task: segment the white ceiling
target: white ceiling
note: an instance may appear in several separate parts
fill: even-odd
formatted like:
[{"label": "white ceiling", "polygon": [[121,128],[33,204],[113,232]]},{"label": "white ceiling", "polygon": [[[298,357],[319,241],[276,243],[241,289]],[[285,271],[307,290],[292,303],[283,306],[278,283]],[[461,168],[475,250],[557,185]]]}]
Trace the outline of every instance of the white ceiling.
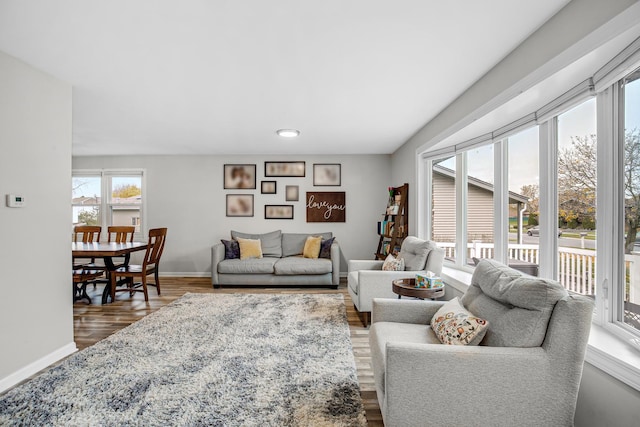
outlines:
[{"label": "white ceiling", "polygon": [[[323,0],[224,0],[0,0],[0,49],[73,85],[73,155],[162,154],[330,154],[391,153],[570,1],[566,0],[461,0],[454,2],[427,0]],[[292,140],[274,135],[277,128],[298,128],[302,136]]]}]

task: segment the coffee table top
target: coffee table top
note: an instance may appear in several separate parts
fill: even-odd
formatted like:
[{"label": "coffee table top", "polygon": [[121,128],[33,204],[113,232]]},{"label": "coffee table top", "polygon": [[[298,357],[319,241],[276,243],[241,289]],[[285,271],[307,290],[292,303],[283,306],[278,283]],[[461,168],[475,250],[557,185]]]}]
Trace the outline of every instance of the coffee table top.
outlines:
[{"label": "coffee table top", "polygon": [[415,278],[405,278],[392,281],[392,291],[400,296],[406,296],[410,297],[435,299],[443,297],[445,293],[445,289],[444,286],[439,288],[433,288],[415,287]]}]

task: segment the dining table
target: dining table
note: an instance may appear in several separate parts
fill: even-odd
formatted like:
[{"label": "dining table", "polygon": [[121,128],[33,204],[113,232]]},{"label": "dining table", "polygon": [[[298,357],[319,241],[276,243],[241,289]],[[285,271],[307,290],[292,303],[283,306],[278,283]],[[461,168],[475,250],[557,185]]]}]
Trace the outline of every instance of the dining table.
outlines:
[{"label": "dining table", "polygon": [[111,294],[111,288],[116,286],[116,275],[112,273],[118,268],[113,261],[114,257],[127,257],[132,253],[138,251],[147,250],[148,242],[127,242],[123,243],[105,242],[96,242],[90,243],[76,242],[72,242],[72,255],[73,259],[82,258],[103,258],[108,280],[102,295],[102,304],[108,303],[108,299]]}]

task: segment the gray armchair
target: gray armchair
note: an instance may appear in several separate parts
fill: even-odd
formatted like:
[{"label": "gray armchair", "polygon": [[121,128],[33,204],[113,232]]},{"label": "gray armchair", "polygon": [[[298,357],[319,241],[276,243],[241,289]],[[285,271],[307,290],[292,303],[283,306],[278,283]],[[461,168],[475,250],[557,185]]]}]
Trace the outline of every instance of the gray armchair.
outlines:
[{"label": "gray armchair", "polygon": [[392,280],[415,277],[416,273],[424,273],[429,270],[437,275],[441,274],[444,257],[444,250],[437,247],[435,242],[424,240],[410,235],[402,242],[400,255],[405,261],[405,271],[382,271],[384,261],[374,260],[348,260],[348,291],[356,309],[364,317],[363,323],[367,326],[372,308],[373,298],[397,298],[392,289]]},{"label": "gray armchair", "polygon": [[374,299],[372,324],[370,330],[370,342],[377,394],[385,424],[390,426],[467,425],[508,426],[572,426],[593,310],[593,301],[586,297],[568,294],[557,282],[524,276],[519,272],[494,261],[482,260],[475,269],[470,287],[460,301],[466,309],[490,323],[480,346],[442,345],[430,326],[431,319],[445,301],[430,301]]}]

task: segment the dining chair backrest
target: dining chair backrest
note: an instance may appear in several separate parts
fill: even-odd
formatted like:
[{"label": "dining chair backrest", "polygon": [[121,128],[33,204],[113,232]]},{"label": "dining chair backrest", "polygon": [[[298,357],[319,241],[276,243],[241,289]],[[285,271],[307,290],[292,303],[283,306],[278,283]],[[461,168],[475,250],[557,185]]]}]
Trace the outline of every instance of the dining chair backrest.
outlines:
[{"label": "dining chair backrest", "polygon": [[101,226],[78,225],[74,227],[74,235],[73,240],[74,242],[91,243],[100,241],[101,230]]},{"label": "dining chair backrest", "polygon": [[108,226],[108,242],[120,243],[133,242],[135,230],[135,226]]},{"label": "dining chair backrest", "polygon": [[148,246],[146,250],[145,258],[143,262],[143,270],[146,270],[147,266],[154,265],[158,264],[163,251],[167,232],[167,228],[157,228],[149,230]]}]

